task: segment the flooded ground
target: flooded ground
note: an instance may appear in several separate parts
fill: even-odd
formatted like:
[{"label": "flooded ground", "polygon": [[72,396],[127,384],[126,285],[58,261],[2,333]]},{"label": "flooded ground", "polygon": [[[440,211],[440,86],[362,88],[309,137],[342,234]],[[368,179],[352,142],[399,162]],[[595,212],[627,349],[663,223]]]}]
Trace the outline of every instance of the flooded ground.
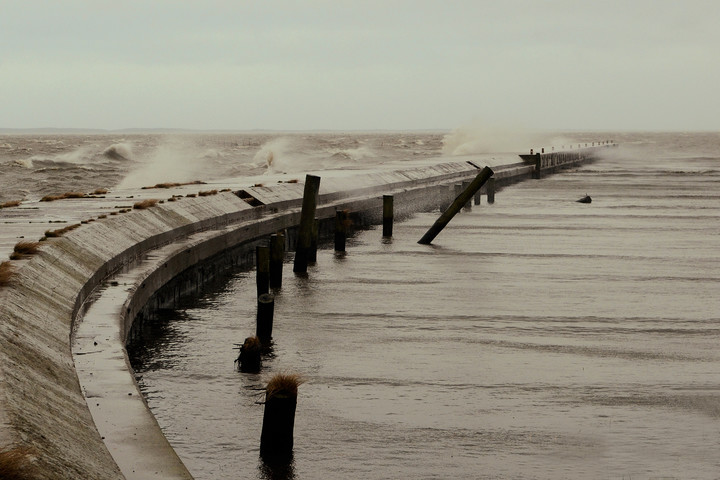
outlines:
[{"label": "flooded ground", "polygon": [[[276,478],[314,479],[321,478],[716,478],[720,467],[720,320],[718,235],[720,231],[720,152],[718,136],[676,137],[625,142],[616,156],[579,169],[509,187],[498,193],[495,206],[484,205],[458,215],[429,247],[416,244],[439,213],[420,214],[395,226],[392,241],[383,240],[379,228],[361,232],[348,243],[347,255],[322,250],[307,277],[296,277],[287,264],[283,288],[277,292],[273,351],[258,375],[237,372],[234,346],[255,331],[255,272],[240,272],[174,311],[164,312],[151,337],[131,350],[138,380],[152,410],[175,449],[197,479]],[[301,373],[308,381],[300,387],[295,426],[294,462],[280,475],[265,468],[259,458],[263,385],[270,375],[280,371]],[[590,205],[574,202],[587,193],[594,199]]]}]

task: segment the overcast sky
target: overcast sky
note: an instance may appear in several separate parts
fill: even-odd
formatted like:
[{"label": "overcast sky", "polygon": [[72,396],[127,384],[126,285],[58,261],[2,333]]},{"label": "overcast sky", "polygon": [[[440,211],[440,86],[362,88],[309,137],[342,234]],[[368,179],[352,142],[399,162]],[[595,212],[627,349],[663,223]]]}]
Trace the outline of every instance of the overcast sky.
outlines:
[{"label": "overcast sky", "polygon": [[602,1],[424,0],[192,1],[170,0],[0,0],[0,128],[56,127],[117,129],[124,128],[254,129],[297,130],[324,129],[450,129],[474,122],[512,124],[541,129],[672,130],[720,130],[720,5],[719,1],[610,0]]}]

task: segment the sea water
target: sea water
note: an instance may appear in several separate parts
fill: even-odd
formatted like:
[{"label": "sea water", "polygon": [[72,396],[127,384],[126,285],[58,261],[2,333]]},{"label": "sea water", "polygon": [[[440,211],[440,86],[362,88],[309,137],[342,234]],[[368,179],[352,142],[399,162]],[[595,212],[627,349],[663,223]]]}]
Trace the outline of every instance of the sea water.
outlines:
[{"label": "sea water", "polygon": [[[312,479],[463,478],[717,478],[720,467],[720,258],[720,134],[615,134],[622,146],[598,162],[501,189],[494,205],[483,204],[458,215],[429,246],[416,244],[440,212],[421,213],[395,225],[393,239],[381,239],[381,229],[362,231],[349,241],[345,255],[324,248],[306,276],[295,276],[288,263],[282,289],[276,291],[273,353],[265,358],[261,374],[242,373],[237,370],[235,345],[255,332],[255,271],[239,271],[172,311],[164,311],[146,342],[130,350],[141,389],[166,435],[197,479],[278,478]],[[269,377],[278,372],[300,373],[307,381],[299,388],[293,461],[282,473],[267,468],[259,458],[263,388]],[[575,202],[585,194],[592,196],[591,205]]]}]

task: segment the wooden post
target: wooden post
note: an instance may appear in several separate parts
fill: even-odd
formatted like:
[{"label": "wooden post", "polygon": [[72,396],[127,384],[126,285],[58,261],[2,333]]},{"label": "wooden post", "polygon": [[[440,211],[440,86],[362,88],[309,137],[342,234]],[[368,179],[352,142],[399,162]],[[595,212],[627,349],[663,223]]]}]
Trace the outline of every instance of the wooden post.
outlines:
[{"label": "wooden post", "polygon": [[477,205],[481,205],[481,192],[479,189],[478,192],[475,193],[474,198],[474,203],[477,207]]},{"label": "wooden post", "polygon": [[274,313],[274,297],[272,294],[266,293],[259,296],[257,300],[256,332],[256,336],[264,343],[268,342],[272,336]]},{"label": "wooden post", "polygon": [[542,159],[540,153],[536,153],[535,160],[535,165],[534,170],[532,176],[533,179],[537,179],[541,178]]},{"label": "wooden post", "polygon": [[256,266],[257,272],[256,276],[257,294],[259,296],[269,292],[269,284],[270,274],[269,270],[270,256],[270,247],[266,246],[256,246]]},{"label": "wooden post", "polygon": [[430,244],[433,240],[452,219],[475,193],[477,192],[494,173],[491,168],[486,166],[476,177],[471,183],[469,187],[456,198],[450,206],[438,219],[433,225],[418,242],[421,244]]},{"label": "wooden post", "polygon": [[[463,210],[466,211],[471,211],[472,209],[472,197],[470,197],[465,205],[464,204]],[[463,191],[469,186],[471,182],[463,182],[462,185],[462,189]]]},{"label": "wooden post", "polygon": [[283,234],[272,234],[270,238],[270,249],[269,272],[270,276],[269,283],[270,288],[277,289],[282,288],[282,277],[285,248],[285,239]]},{"label": "wooden post", "polygon": [[319,233],[319,219],[315,218],[313,224],[312,234],[311,239],[310,248],[308,251],[308,263],[316,263],[317,259],[317,253]]},{"label": "wooden post", "polygon": [[346,242],[347,230],[346,228],[347,212],[343,210],[344,211],[336,211],[335,227],[334,240],[334,250],[340,252],[344,252],[346,248]]},{"label": "wooden post", "polygon": [[495,200],[495,178],[493,177],[488,179],[486,188],[487,196],[487,200],[488,204],[494,204]]},{"label": "wooden post", "polygon": [[393,232],[394,210],[394,197],[391,195],[383,195],[383,237],[392,237]]},{"label": "wooden post", "polygon": [[261,437],[260,454],[264,461],[276,463],[288,462],[292,457],[294,422],[297,400],[297,392],[298,380],[292,376],[279,374],[272,378],[266,388],[265,404]]},{"label": "wooden post", "polygon": [[236,360],[239,364],[240,371],[244,372],[255,373],[260,370],[261,362],[261,351],[262,349],[260,339],[256,336],[246,338],[244,342],[240,347],[240,351],[238,359]]},{"label": "wooden post", "polygon": [[307,273],[308,255],[311,244],[312,234],[320,182],[320,176],[306,175],[300,223],[298,231],[298,237],[294,261],[293,271],[297,273]]}]

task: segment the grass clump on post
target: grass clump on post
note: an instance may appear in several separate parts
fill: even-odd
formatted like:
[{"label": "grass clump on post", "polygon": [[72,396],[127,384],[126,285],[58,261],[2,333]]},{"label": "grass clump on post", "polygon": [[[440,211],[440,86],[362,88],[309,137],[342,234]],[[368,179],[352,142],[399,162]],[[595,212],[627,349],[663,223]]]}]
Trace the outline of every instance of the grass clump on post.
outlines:
[{"label": "grass clump on post", "polygon": [[31,449],[19,447],[12,447],[0,451],[0,478],[6,480],[24,480],[34,478],[36,472],[32,472],[33,467],[31,463],[32,457]]},{"label": "grass clump on post", "polygon": [[10,261],[5,261],[0,264],[0,287],[9,285],[14,277],[15,273],[14,267]]},{"label": "grass clump on post", "polygon": [[147,199],[135,203],[133,206],[133,209],[140,209],[138,210],[147,209],[155,206],[159,201],[158,199]]},{"label": "grass clump on post", "polygon": [[24,258],[38,253],[40,244],[39,242],[22,241],[18,243],[14,246],[13,252],[10,256],[10,260],[16,260]]},{"label": "grass clump on post", "polygon": [[303,381],[302,376],[295,374],[276,374],[269,382],[266,388],[265,405],[261,437],[260,454],[266,463],[277,464],[289,463],[292,458],[294,421],[296,408],[298,387]]},{"label": "grass clump on post", "polygon": [[261,364],[262,343],[257,336],[253,336],[246,338],[243,344],[239,347],[240,351],[239,355],[236,361],[239,365],[240,372],[256,373],[260,370]]}]

